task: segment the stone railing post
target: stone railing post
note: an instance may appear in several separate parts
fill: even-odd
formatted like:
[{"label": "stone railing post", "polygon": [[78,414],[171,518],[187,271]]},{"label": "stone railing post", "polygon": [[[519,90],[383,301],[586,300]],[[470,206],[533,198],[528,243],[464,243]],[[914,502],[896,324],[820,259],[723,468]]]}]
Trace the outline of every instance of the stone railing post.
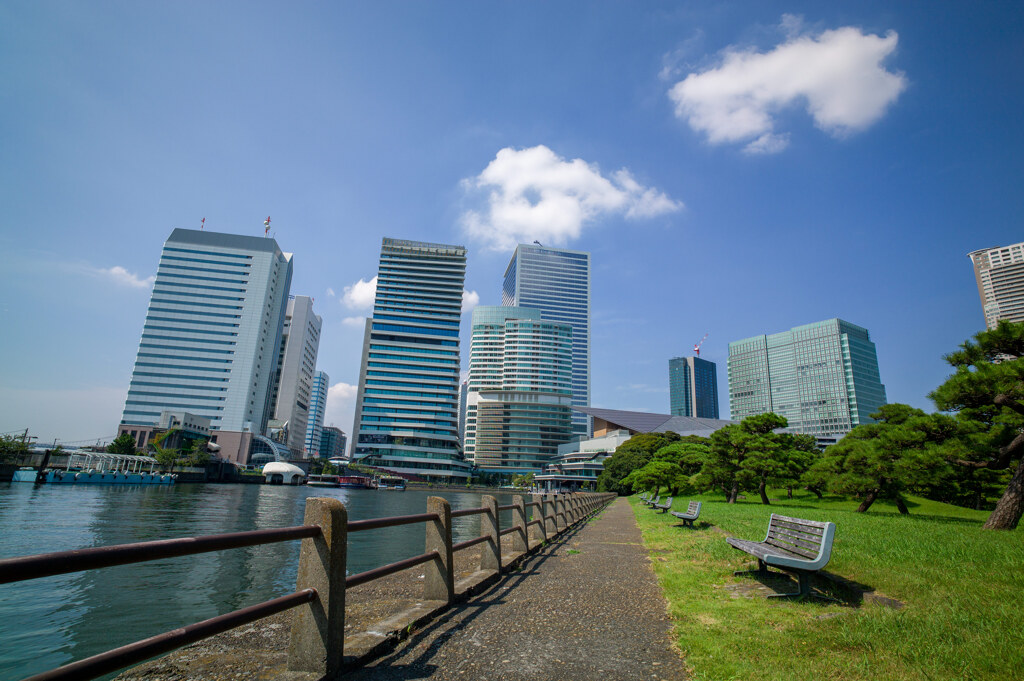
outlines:
[{"label": "stone railing post", "polygon": [[565,495],[561,494],[555,496],[555,507],[556,529],[557,532],[561,532],[566,528],[565,507]]},{"label": "stone railing post", "polygon": [[302,539],[301,544],[296,591],[312,587],[317,593],[317,599],[294,609],[288,654],[287,667],[290,671],[309,672],[330,677],[340,672],[343,659],[347,537],[347,510],[339,499],[311,497],[306,500],[303,525],[318,525],[321,529],[320,536]]},{"label": "stone railing post", "polygon": [[482,495],[482,506],[488,510],[481,517],[481,534],[490,537],[489,541],[484,543],[484,547],[481,554],[480,569],[500,571],[502,566],[501,555],[501,539],[499,523],[499,516],[497,499],[489,495]]},{"label": "stone railing post", "polygon": [[426,522],[425,554],[435,550],[441,556],[426,564],[424,579],[424,599],[443,601],[448,604],[452,603],[454,596],[454,587],[451,508],[449,502],[441,497],[428,497],[426,513],[436,513],[440,520]]},{"label": "stone railing post", "polygon": [[516,553],[525,553],[528,549],[528,533],[525,506],[523,497],[518,495],[513,497],[513,502],[515,507],[513,510],[513,525],[519,530],[513,534],[512,550]]},{"label": "stone railing post", "polygon": [[545,529],[545,538],[549,540],[554,538],[557,532],[555,513],[555,506],[554,497],[550,495],[545,495],[542,499],[542,507],[543,511],[542,518]]}]

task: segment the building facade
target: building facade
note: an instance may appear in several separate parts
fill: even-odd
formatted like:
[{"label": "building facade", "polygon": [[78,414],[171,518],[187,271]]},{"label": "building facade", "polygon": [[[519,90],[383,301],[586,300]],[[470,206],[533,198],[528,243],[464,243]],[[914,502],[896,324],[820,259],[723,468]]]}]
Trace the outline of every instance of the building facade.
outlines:
[{"label": "building facade", "polygon": [[274,239],[175,228],[162,251],[121,423],[129,425],[156,425],[162,411],[184,411],[210,419],[213,440],[221,446],[221,456],[244,463],[251,438],[241,434],[263,433],[272,411],[271,394],[280,344],[281,329],[292,277],[292,255],[282,252]]},{"label": "building facade", "polygon": [[310,418],[313,384],[323,319],[313,312],[313,300],[307,296],[289,296],[282,330],[275,381],[272,397],[275,406],[273,418],[288,424],[286,444],[295,458],[302,457],[306,449],[307,430]]},{"label": "building facade", "polygon": [[305,435],[304,451],[306,457],[317,457],[320,453],[320,445],[329,387],[329,377],[324,371],[317,371],[313,378],[309,410],[309,418]]},{"label": "building facade", "polygon": [[558,454],[558,447],[571,439],[572,328],[569,324],[543,320],[541,310],[518,307],[477,306],[473,312],[464,448],[466,457],[482,471],[504,475],[538,473]]},{"label": "building facade", "polygon": [[783,333],[758,336],[730,343],[728,365],[731,419],[737,422],[751,415],[772,412],[787,418],[789,430],[818,437],[846,433],[855,426],[874,421],[868,416],[886,402],[885,389],[880,380],[876,350],[867,330],[838,318],[796,327]]},{"label": "building facade", "polygon": [[719,419],[717,383],[717,367],[715,363],[696,357],[680,357],[669,360],[670,410],[671,415]]},{"label": "building facade", "polygon": [[1003,247],[984,249],[972,252],[967,256],[972,260],[987,329],[995,328],[1001,319],[1016,323],[1024,322],[1024,242]]},{"label": "building facade", "polygon": [[458,434],[458,401],[460,366],[459,331],[466,262],[465,247],[384,238],[382,245],[373,313],[366,321],[360,376],[355,410],[352,457],[366,464],[438,482],[468,481],[470,466],[462,455]]},{"label": "building facade", "polygon": [[319,451],[320,459],[341,458],[345,456],[345,450],[347,442],[346,434],[340,429],[333,426],[327,426],[322,429]]},{"label": "building facade", "polygon": [[[587,407],[590,403],[591,386],[590,301],[590,253],[532,245],[519,244],[505,271],[502,293],[502,305],[538,309],[545,320],[569,324],[572,329],[572,406]],[[574,411],[572,417],[573,436],[586,439],[590,434],[590,423],[586,414]]]}]

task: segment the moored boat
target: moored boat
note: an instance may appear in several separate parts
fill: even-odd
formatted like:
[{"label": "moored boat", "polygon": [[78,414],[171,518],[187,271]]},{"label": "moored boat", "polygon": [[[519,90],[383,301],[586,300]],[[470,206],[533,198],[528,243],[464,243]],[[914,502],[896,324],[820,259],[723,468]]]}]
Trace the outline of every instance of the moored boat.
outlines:
[{"label": "moored boat", "polygon": [[372,479],[361,476],[338,476],[339,485],[338,486],[343,488],[366,489],[373,489]]},{"label": "moored boat", "polygon": [[400,477],[380,477],[377,482],[377,489],[381,490],[405,491],[406,487],[406,480]]},{"label": "moored boat", "polygon": [[307,486],[324,487],[332,487],[336,488],[341,486],[340,481],[341,476],[335,475],[309,475],[306,482]]}]

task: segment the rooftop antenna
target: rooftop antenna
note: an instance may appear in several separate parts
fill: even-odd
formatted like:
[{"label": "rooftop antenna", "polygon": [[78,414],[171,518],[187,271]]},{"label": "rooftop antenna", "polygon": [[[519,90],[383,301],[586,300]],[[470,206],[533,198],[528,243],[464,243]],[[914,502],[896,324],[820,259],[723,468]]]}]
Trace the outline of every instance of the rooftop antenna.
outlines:
[{"label": "rooftop antenna", "polygon": [[700,349],[703,343],[708,337],[709,333],[706,333],[700,341],[694,345],[694,350],[695,354],[699,359],[700,353]]},{"label": "rooftop antenna", "polygon": [[533,243],[537,245],[542,247],[542,245],[538,240],[534,240]]},{"label": "rooftop antenna", "polygon": [[269,232],[270,226],[271,218],[268,214],[268,216],[264,222],[265,228],[265,237],[267,237]]}]

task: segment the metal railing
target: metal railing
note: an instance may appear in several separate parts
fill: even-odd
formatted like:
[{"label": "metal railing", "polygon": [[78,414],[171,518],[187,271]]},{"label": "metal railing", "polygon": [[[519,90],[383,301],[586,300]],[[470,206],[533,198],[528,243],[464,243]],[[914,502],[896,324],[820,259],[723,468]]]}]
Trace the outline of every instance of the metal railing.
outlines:
[{"label": "metal railing", "polygon": [[[346,509],[339,499],[326,497],[307,498],[303,526],[187,538],[171,539],[44,554],[0,560],[0,584],[107,567],[301,539],[296,592],[164,633],[29,677],[26,681],[46,681],[95,678],[214,635],[294,607],[288,654],[288,670],[333,675],[343,670],[346,590],[424,563],[424,599],[450,606],[455,600],[453,553],[483,543],[479,570],[500,573],[503,569],[501,537],[512,534],[512,556],[525,555],[601,509],[616,496],[612,494],[543,495],[538,501],[524,503],[522,496],[515,496],[513,504],[499,506],[493,496],[484,495],[482,507],[452,511],[446,498],[428,497],[427,513],[348,522]],[[347,534],[415,523],[426,523],[425,553],[346,577]],[[481,515],[481,536],[456,543],[452,542],[452,518]],[[512,527],[500,529],[499,511],[513,511]],[[538,508],[538,519],[527,522],[529,508]],[[536,540],[531,544],[529,530],[536,526]]]}]

